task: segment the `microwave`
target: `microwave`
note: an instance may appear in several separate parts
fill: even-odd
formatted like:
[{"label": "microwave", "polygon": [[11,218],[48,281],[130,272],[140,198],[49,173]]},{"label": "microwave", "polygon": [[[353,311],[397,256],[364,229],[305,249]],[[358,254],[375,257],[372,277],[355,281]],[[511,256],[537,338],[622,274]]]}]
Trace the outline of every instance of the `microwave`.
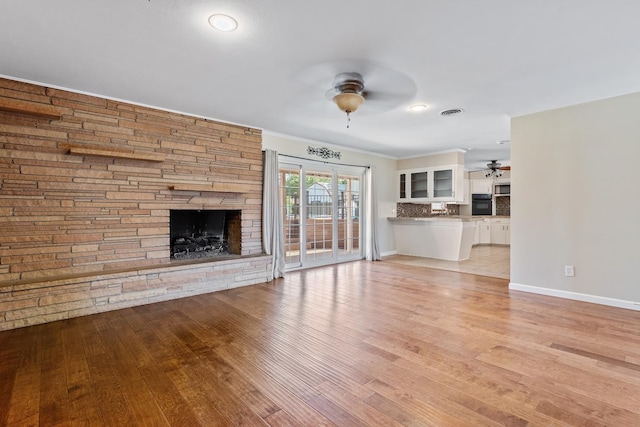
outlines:
[{"label": "microwave", "polygon": [[510,195],[510,184],[497,184],[495,185],[494,194],[497,195]]}]

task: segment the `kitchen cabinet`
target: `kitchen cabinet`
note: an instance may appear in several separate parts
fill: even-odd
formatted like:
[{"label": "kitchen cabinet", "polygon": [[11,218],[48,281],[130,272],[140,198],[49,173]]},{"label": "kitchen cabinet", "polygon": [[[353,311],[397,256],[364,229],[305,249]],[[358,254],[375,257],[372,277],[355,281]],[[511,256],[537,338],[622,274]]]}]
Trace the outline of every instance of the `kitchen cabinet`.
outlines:
[{"label": "kitchen cabinet", "polygon": [[491,221],[491,237],[490,235],[491,244],[495,244],[510,245],[510,219],[506,218],[492,218]]},{"label": "kitchen cabinet", "polygon": [[429,175],[428,171],[422,171],[418,172],[414,172],[410,174],[411,179],[410,182],[411,183],[410,188],[411,199],[428,198],[429,192],[429,181],[428,177]]},{"label": "kitchen cabinet", "polygon": [[493,194],[493,186],[494,182],[490,179],[475,179],[471,181],[471,194]]},{"label": "kitchen cabinet", "polygon": [[470,180],[464,177],[463,182],[463,187],[462,200],[458,200],[457,203],[461,205],[469,205],[470,203]]},{"label": "kitchen cabinet", "polygon": [[455,192],[453,187],[454,183],[453,174],[453,169],[449,168],[448,169],[434,170],[433,173],[433,199],[448,198],[452,198]]},{"label": "kitchen cabinet", "polygon": [[397,178],[399,192],[398,197],[399,201],[416,202],[463,202],[465,198],[464,195],[464,173],[462,165],[446,165],[448,166],[429,167],[407,170],[398,171]]},{"label": "kitchen cabinet", "polygon": [[476,221],[476,228],[474,236],[473,245],[481,244],[491,244],[491,224],[489,218],[486,218]]}]

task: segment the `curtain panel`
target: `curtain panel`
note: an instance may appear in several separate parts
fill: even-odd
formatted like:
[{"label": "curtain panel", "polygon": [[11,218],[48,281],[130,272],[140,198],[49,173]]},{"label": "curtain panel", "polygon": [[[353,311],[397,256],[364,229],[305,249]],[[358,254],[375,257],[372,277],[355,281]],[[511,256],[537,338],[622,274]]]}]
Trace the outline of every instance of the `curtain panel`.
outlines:
[{"label": "curtain panel", "polygon": [[264,252],[268,255],[272,255],[272,260],[271,279],[283,277],[285,272],[285,242],[282,215],[282,208],[280,204],[279,173],[278,155],[276,151],[272,150],[265,150],[263,154],[264,164],[263,171],[263,204],[262,231]]}]

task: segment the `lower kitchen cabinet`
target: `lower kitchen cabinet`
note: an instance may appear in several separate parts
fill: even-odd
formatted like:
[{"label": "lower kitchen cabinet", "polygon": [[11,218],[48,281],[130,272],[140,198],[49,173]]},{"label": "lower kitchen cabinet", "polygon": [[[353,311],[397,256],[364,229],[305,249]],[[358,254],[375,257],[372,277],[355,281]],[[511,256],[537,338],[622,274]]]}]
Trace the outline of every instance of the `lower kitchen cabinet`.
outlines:
[{"label": "lower kitchen cabinet", "polygon": [[490,238],[491,244],[495,244],[510,245],[510,219],[506,218],[491,218],[490,234]]},{"label": "lower kitchen cabinet", "polygon": [[486,218],[476,222],[476,227],[473,244],[491,244],[491,232],[490,228],[491,226],[490,219]]}]

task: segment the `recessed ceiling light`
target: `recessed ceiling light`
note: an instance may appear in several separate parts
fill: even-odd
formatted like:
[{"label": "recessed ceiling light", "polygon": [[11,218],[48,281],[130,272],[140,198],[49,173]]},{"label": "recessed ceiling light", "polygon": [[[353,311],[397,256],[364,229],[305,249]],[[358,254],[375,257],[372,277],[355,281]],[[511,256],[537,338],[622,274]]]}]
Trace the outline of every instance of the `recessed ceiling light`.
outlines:
[{"label": "recessed ceiling light", "polygon": [[209,24],[215,29],[225,32],[229,32],[233,31],[237,29],[238,25],[237,21],[232,17],[227,15],[221,14],[214,14],[209,17]]},{"label": "recessed ceiling light", "polygon": [[428,109],[427,105],[423,104],[416,104],[410,106],[409,109],[412,112],[422,112]]}]

